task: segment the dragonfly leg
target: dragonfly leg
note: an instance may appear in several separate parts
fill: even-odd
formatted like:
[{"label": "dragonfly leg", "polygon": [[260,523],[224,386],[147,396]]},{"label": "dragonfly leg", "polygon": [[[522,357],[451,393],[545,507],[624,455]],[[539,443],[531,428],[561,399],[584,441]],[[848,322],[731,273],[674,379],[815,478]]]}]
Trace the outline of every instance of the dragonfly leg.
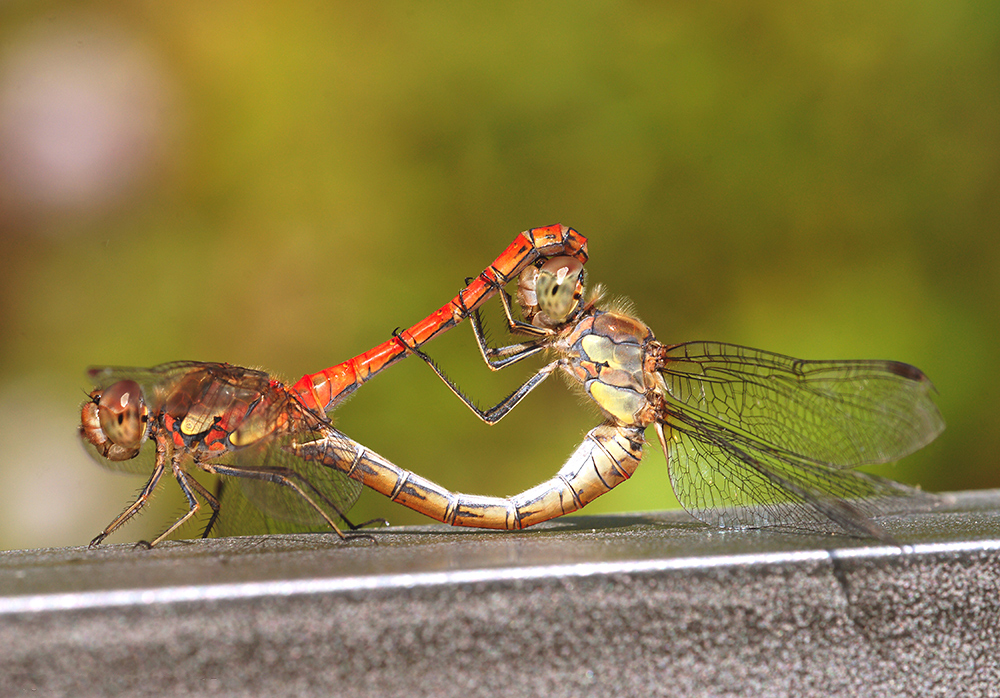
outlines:
[{"label": "dragonfly leg", "polygon": [[[499,294],[509,334],[520,334],[537,338],[547,338],[553,334],[552,330],[536,326],[523,320],[515,318],[513,313],[511,296],[498,281],[495,291]],[[485,360],[493,369],[494,367],[491,357],[497,354],[506,354],[503,348],[491,348],[485,340],[485,335],[479,306],[468,309],[463,309],[471,322]],[[509,347],[512,348],[525,346],[523,343]],[[466,284],[470,284],[472,279],[467,277]],[[498,366],[494,368],[501,368],[504,366]]]},{"label": "dragonfly leg", "polygon": [[517,319],[513,316],[512,303],[512,299],[509,293],[502,289],[500,291],[500,298],[508,328],[508,331],[512,334],[522,334],[539,337],[547,336],[553,333],[550,330],[536,326],[522,320]]},{"label": "dragonfly leg", "polygon": [[356,531],[363,528],[374,525],[377,525],[385,527],[391,525],[387,519],[379,517],[373,518],[363,522],[356,524],[352,522],[345,516],[341,513],[340,517],[351,531]]},{"label": "dragonfly leg", "polygon": [[191,477],[189,483],[205,501],[212,510],[212,514],[201,535],[201,538],[207,538],[214,527],[219,517],[221,510],[220,504],[218,498],[210,492],[203,486]]},{"label": "dragonfly leg", "polygon": [[[284,468],[255,468],[205,463],[200,466],[207,471],[217,475],[248,478],[261,480],[292,488],[312,508],[316,511],[341,539],[347,538],[323,508],[315,501],[314,496],[335,512],[338,518],[344,519],[344,515],[337,506],[320,492],[304,477],[295,471]],[[348,523],[353,530],[354,526]]]},{"label": "dragonfly leg", "polygon": [[[532,334],[536,339],[515,344],[497,347],[490,346],[486,336],[480,312],[477,308],[470,317],[470,322],[482,357],[491,370],[497,371],[518,362],[543,350],[546,346],[546,342],[552,333],[548,330],[521,323],[524,327],[531,328],[531,332],[523,331],[520,326],[510,328],[511,333]],[[505,292],[500,296],[508,299],[505,305],[509,314],[509,298]]]},{"label": "dragonfly leg", "polygon": [[[484,410],[480,409],[471,398],[465,395],[461,389],[443,373],[434,360],[416,346],[408,346],[409,351],[423,360],[464,404],[483,421],[491,425],[496,423],[505,416],[530,392],[548,377],[555,370],[561,365],[561,360],[556,360],[544,366],[517,389],[495,406]],[[541,351],[544,347],[540,345],[530,347],[525,355],[527,356]]]},{"label": "dragonfly leg", "polygon": [[128,507],[99,534],[90,541],[88,548],[94,548],[101,544],[105,539],[129,520],[145,506],[158,484],[165,469],[166,453],[165,441],[160,438],[156,438],[156,464],[149,479],[133,503]]},{"label": "dragonfly leg", "polygon": [[333,429],[325,438],[290,447],[297,456],[335,468],[405,506],[447,524],[494,529],[521,529],[579,509],[630,477],[641,460],[644,441],[643,428],[606,423],[593,429],[556,475],[542,484],[509,498],[487,497],[454,493],[429,480],[398,466]]},{"label": "dragonfly leg", "polygon": [[189,474],[180,468],[176,461],[173,466],[174,475],[189,504],[188,511],[154,539],[147,544],[136,544],[142,547],[152,548],[161,542],[197,514],[201,506],[194,493],[202,495],[214,511],[206,530],[209,530],[214,523],[218,515],[219,509],[218,501],[199,483]]}]

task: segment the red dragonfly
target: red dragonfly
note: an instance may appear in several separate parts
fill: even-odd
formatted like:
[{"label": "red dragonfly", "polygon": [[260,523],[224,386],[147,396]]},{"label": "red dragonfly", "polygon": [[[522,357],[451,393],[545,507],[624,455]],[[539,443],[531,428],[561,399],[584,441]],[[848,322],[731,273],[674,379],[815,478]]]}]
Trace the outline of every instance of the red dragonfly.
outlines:
[{"label": "red dragonfly", "polygon": [[600,289],[585,302],[581,261],[563,256],[522,271],[517,294],[523,320],[515,319],[507,292],[500,296],[510,331],[527,338],[522,342],[494,349],[486,342],[478,309],[472,313],[472,327],[484,358],[495,371],[548,349],[557,356],[497,406],[481,411],[414,342],[409,349],[423,358],[467,406],[488,424],[497,422],[553,372],[561,371],[578,383],[603,412],[604,422],[592,430],[554,478],[509,499],[456,494],[398,467],[354,442],[327,440],[295,445],[292,450],[304,458],[320,460],[411,508],[451,525],[517,530],[577,510],[630,477],[641,461],[646,427],[653,425],[667,460],[672,486],[681,504],[700,521],[723,528],[775,527],[870,536],[890,543],[892,537],[871,518],[895,510],[932,507],[934,498],[916,489],[852,470],[855,466],[895,461],[930,443],[945,427],[931,396],[934,387],[920,369],[895,361],[807,361],[718,341],[664,345],[622,304],[602,306]]},{"label": "red dragonfly", "polygon": [[192,469],[239,479],[248,498],[268,516],[288,519],[297,524],[328,526],[344,538],[335,521],[341,518],[351,529],[358,528],[344,517],[359,495],[363,483],[338,471],[303,461],[289,450],[294,438],[345,440],[325,415],[365,382],[434,337],[461,322],[525,268],[553,256],[569,255],[583,264],[587,260],[586,239],[571,228],[555,225],[526,231],[448,304],[370,351],[318,373],[304,376],[290,388],[264,372],[221,363],[177,362],[150,368],[91,368],[88,374],[96,387],[82,407],[80,434],[91,455],[110,469],[152,473],[135,501],[89,543],[93,548],[142,509],[169,469],[188,501],[189,511],[147,545],[154,546],[194,516],[204,501],[213,511],[202,537],[210,533],[220,514],[219,500],[192,476]]}]

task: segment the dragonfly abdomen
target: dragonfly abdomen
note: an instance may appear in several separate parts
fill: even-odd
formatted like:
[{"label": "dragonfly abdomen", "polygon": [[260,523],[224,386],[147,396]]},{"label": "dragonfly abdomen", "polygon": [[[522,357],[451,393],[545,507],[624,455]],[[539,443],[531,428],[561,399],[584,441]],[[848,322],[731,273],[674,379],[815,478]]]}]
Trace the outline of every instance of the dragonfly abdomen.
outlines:
[{"label": "dragonfly abdomen", "polygon": [[394,501],[444,523],[456,526],[511,530],[521,529],[577,510],[631,477],[641,459],[644,442],[643,427],[605,424],[593,429],[556,475],[551,479],[513,497],[503,498],[454,493],[427,479],[403,469],[344,436],[293,445],[292,450],[297,456],[333,467],[385,495]]}]

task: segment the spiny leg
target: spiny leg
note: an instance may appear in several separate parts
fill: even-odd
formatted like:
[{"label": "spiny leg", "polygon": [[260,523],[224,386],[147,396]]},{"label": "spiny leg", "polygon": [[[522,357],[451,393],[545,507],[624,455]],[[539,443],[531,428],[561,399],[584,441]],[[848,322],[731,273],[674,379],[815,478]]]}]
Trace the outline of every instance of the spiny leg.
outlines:
[{"label": "spiny leg", "polygon": [[[408,345],[409,351],[423,360],[464,404],[483,421],[490,425],[495,424],[510,412],[523,398],[548,377],[561,365],[561,360],[556,360],[546,365],[508,396],[496,405],[485,410],[480,409],[457,385],[446,376],[433,359],[416,346]],[[526,350],[526,356],[536,353],[541,350],[544,346],[533,346]]]},{"label": "spiny leg", "polygon": [[101,544],[106,538],[123,525],[142,509],[148,501],[158,484],[165,469],[166,453],[165,443],[158,437],[156,443],[156,462],[152,474],[134,502],[117,517],[98,535],[91,540],[88,547],[94,548]]},{"label": "spiny leg", "polygon": [[511,295],[505,289],[500,289],[500,298],[508,328],[508,331],[512,334],[523,334],[529,336],[542,337],[552,333],[548,330],[536,326],[523,320],[517,319],[513,315]]},{"label": "spiny leg", "polygon": [[176,461],[173,465],[174,475],[189,504],[189,508],[187,512],[164,531],[145,546],[141,541],[135,546],[150,548],[154,547],[165,539],[189,520],[200,510],[200,504],[195,496],[195,492],[205,497],[214,513],[209,525],[213,524],[218,512],[218,502],[201,484],[194,480],[192,476],[180,468]]},{"label": "spiny leg", "polygon": [[[545,348],[544,340],[552,336],[552,330],[537,327],[527,322],[515,318],[513,314],[510,295],[499,283],[495,288],[499,293],[509,333],[526,335],[536,339],[500,347],[493,347],[489,345],[484,328],[481,311],[478,307],[466,312],[466,316],[470,319],[481,355],[491,370],[499,370],[528,357]],[[398,328],[393,334],[411,352],[414,347],[414,342],[408,342],[400,336],[401,332]],[[466,278],[466,283],[470,284],[471,278]]]},{"label": "spiny leg", "polygon": [[[515,344],[496,347],[490,346],[486,337],[480,312],[477,308],[470,317],[470,322],[482,357],[491,370],[497,371],[529,357],[545,349],[547,345],[547,341],[551,335],[551,331],[529,325],[518,321],[510,320],[511,323],[518,322],[517,328],[512,325],[510,331],[514,333],[531,334],[535,339]],[[506,297],[505,309],[509,317],[509,297],[504,291],[501,297]],[[530,331],[522,329],[529,327]]]},{"label": "spiny leg", "polygon": [[212,510],[212,514],[202,533],[201,538],[207,538],[217,521],[219,517],[221,510],[220,504],[218,498],[210,492],[196,480],[192,478],[189,483],[198,494],[200,494]]}]

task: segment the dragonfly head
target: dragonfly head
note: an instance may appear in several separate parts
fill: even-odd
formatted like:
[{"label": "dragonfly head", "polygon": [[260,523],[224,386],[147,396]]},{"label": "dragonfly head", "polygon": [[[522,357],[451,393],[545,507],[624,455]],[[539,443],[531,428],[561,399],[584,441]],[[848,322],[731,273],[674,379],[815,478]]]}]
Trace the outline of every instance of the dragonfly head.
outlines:
[{"label": "dragonfly head", "polygon": [[525,269],[519,281],[518,299],[525,313],[536,326],[553,327],[568,322],[581,307],[584,284],[584,267],[580,261],[571,257],[556,257],[547,261],[539,267],[532,266]]},{"label": "dragonfly head", "polygon": [[138,383],[131,380],[124,380],[113,384],[107,388],[94,390],[82,407],[80,432],[83,439],[93,445],[100,454],[112,461],[128,460],[136,456],[147,436],[149,411]]}]

